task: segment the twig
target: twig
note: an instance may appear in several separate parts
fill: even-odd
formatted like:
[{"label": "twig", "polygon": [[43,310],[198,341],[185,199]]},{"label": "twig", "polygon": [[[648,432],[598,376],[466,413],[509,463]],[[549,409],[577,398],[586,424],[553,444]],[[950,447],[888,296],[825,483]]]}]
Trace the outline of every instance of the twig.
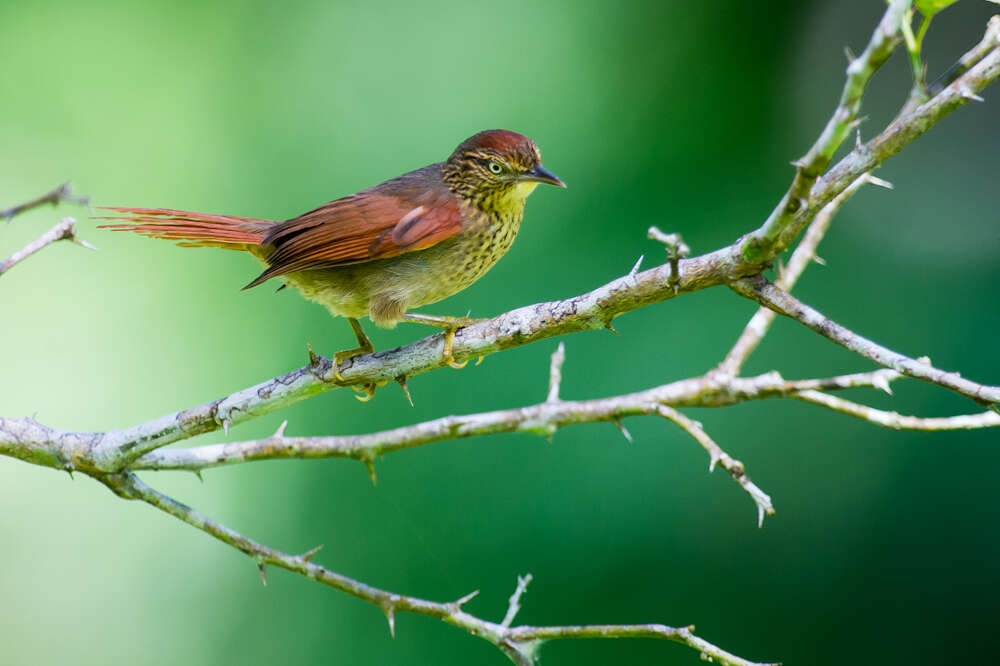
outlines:
[{"label": "twig", "polygon": [[0,276],[5,273],[14,266],[50,244],[65,239],[87,248],[97,250],[94,246],[81,239],[77,238],[74,224],[75,220],[71,217],[66,217],[36,239],[0,263]]},{"label": "twig", "polygon": [[[905,109],[885,130],[868,142],[857,147],[833,167],[808,190],[807,195],[797,199],[786,197],[765,224],[745,237],[738,245],[741,257],[748,261],[764,265],[773,260],[816,215],[828,203],[864,173],[870,172],[925,132],[943,118],[966,103],[1000,76],[1000,16],[991,19],[983,40],[969,52],[977,57],[975,64],[928,101],[911,110]],[[792,189],[798,192],[802,189],[793,183]],[[898,2],[887,10],[887,17]]]},{"label": "twig", "polygon": [[729,285],[738,293],[797,321],[834,342],[885,367],[891,368],[905,375],[923,380],[950,389],[975,401],[981,405],[990,405],[1000,402],[1000,387],[981,384],[962,378],[958,373],[939,370],[928,363],[913,359],[893,351],[861,336],[836,323],[782,290],[761,275],[736,281]]},{"label": "twig", "polygon": [[965,54],[928,87],[931,94],[936,94],[962,76],[972,67],[980,62],[995,46],[1000,40],[1000,18],[994,16],[988,24],[986,37],[976,47]]},{"label": "twig", "polygon": [[[542,642],[554,639],[647,637],[668,639],[689,646],[727,666],[762,666],[736,656],[694,635],[693,627],[675,628],[662,625],[599,625],[566,627],[554,626],[544,627],[524,626],[509,628],[509,624],[496,624],[466,613],[463,606],[476,595],[468,595],[454,602],[447,603],[435,602],[383,590],[342,575],[309,561],[314,552],[298,555],[293,555],[263,545],[211,519],[155,490],[130,473],[105,476],[103,480],[118,496],[143,501],[243,552],[255,560],[259,567],[274,565],[304,576],[378,606],[385,611],[392,628],[395,612],[407,612],[436,618],[486,640],[499,648],[516,663],[531,665]],[[511,608],[515,608],[531,577],[519,578],[518,588],[511,600]],[[509,607],[505,620],[514,616]]]},{"label": "twig", "polygon": [[[657,624],[643,625],[599,625],[544,627],[525,626],[512,628],[508,633],[510,640],[521,642],[547,640],[562,638],[604,638],[610,636],[642,638],[657,638],[670,640],[684,644],[699,651],[705,661],[716,661],[722,664],[737,666],[758,666],[723,650],[693,635],[694,626],[675,628]],[[781,666],[778,664],[768,664],[764,666]],[[523,663],[532,664],[535,662],[529,661]]]},{"label": "twig", "polygon": [[560,342],[556,350],[551,356],[550,371],[549,388],[546,400],[547,403],[555,403],[560,401],[559,392],[562,379],[562,367],[565,360],[565,347],[563,342]]},{"label": "twig", "polygon": [[1000,426],[1000,414],[990,411],[969,415],[961,415],[946,417],[923,417],[909,416],[877,409],[817,391],[808,390],[789,396],[797,399],[815,404],[868,421],[877,425],[899,430],[942,431],[976,429]]},{"label": "twig", "polygon": [[720,464],[741,487],[749,494],[756,504],[758,512],[758,527],[762,527],[765,514],[772,516],[775,512],[770,497],[754,484],[746,475],[743,463],[730,457],[704,430],[700,423],[695,422],[673,408],[661,404],[657,410],[660,415],[676,424],[689,434],[709,453],[710,459],[709,471],[713,472],[716,464]]},{"label": "twig", "polygon": [[[527,407],[461,416],[451,416],[395,429],[367,434],[317,437],[290,437],[285,434],[283,425],[270,438],[178,449],[160,449],[149,453],[128,465],[130,470],[185,470],[197,472],[213,467],[273,459],[350,458],[371,466],[376,458],[392,452],[443,441],[500,433],[519,432],[549,436],[559,428],[582,423],[610,422],[620,425],[622,419],[631,416],[655,414],[662,416],[661,406],[693,406],[716,407],[751,400],[783,397],[810,390],[840,390],[869,385],[888,391],[888,383],[899,376],[891,370],[787,382],[774,372],[751,378],[720,378],[714,374],[682,380],[632,394],[594,400],[546,402]],[[0,453],[59,469],[77,470],[97,476],[107,472],[99,467],[93,457],[106,437],[120,436],[121,431],[108,433],[78,433],[55,430],[29,419],[0,419]],[[758,504],[762,495],[734,477]],[[151,429],[151,423],[131,429],[139,437]],[[718,453],[708,448],[713,461],[719,458]],[[136,442],[126,441],[121,444],[126,450]],[[732,474],[738,469],[735,465],[726,469]]]},{"label": "twig", "polygon": [[[841,206],[864,184],[873,180],[870,174],[866,173],[861,176],[823,208],[810,225],[807,231],[791,256],[787,265],[777,278],[776,283],[788,292],[792,289],[810,262],[816,260],[816,249],[826,233],[834,216]],[[776,313],[762,306],[752,317],[737,341],[719,366],[721,372],[731,375],[738,375],[748,357],[757,347],[769,329]]]},{"label": "twig", "polygon": [[900,41],[899,34],[904,15],[912,4],[911,0],[892,0],[863,52],[848,64],[847,76],[839,103],[817,140],[805,155],[793,163],[797,168],[792,184],[763,225],[745,241],[744,256],[751,261],[769,262],[799,231],[788,233],[793,221],[806,206],[813,185],[829,164],[836,151],[855,126],[865,88],[872,75],[889,57]]},{"label": "twig", "polygon": [[22,204],[0,211],[0,217],[5,219],[9,222],[15,216],[34,208],[47,204],[57,205],[63,202],[85,205],[89,205],[89,196],[72,195],[70,183],[68,182],[57,187],[51,191],[37,198]]},{"label": "twig", "polygon": [[505,629],[508,628],[513,621],[520,609],[520,600],[533,578],[531,574],[529,573],[524,576],[518,576],[516,589],[510,598],[507,611],[503,619],[499,625]]}]

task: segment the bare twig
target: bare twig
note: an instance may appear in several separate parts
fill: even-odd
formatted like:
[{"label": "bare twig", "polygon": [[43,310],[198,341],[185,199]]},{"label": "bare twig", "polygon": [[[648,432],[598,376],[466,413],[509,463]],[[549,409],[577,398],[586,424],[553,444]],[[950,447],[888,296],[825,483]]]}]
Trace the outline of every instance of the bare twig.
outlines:
[{"label": "bare twig", "polygon": [[863,52],[849,63],[845,83],[839,103],[817,140],[805,155],[793,163],[797,168],[792,184],[763,225],[744,244],[744,255],[752,261],[768,262],[799,233],[792,224],[797,215],[805,208],[815,182],[827,167],[836,151],[855,126],[865,88],[872,75],[889,57],[899,42],[899,34],[904,15],[912,4],[911,0],[892,0]]},{"label": "bare twig", "polygon": [[546,401],[548,403],[560,402],[559,392],[562,379],[562,367],[565,360],[565,348],[564,343],[560,342],[556,350],[551,356],[549,388]]},{"label": "bare twig", "polygon": [[931,94],[936,94],[959,78],[988,55],[1000,40],[1000,19],[993,17],[989,23],[986,37],[974,48],[962,56],[956,63],[940,76],[928,87]]},{"label": "bare twig", "polygon": [[60,240],[69,240],[89,249],[96,249],[93,245],[81,239],[77,238],[74,224],[75,220],[71,217],[66,217],[36,239],[0,263],[0,275],[2,275],[15,265],[26,259],[46,246]]},{"label": "bare twig", "polygon": [[[739,242],[740,254],[745,260],[763,265],[774,259],[815,216],[828,203],[864,173],[871,171],[910,143],[951,112],[968,102],[971,98],[1000,77],[1000,17],[993,16],[982,41],[968,53],[974,54],[975,64],[929,100],[912,110],[906,108],[885,130],[868,142],[857,147],[819,179],[811,178],[814,183],[808,191],[802,189],[803,183],[795,184],[766,223]],[[899,3],[894,2],[886,12],[887,18]],[[792,190],[801,194],[798,198],[791,196]],[[795,180],[800,180],[801,166]],[[851,120],[844,126],[850,128]]]},{"label": "bare twig", "polygon": [[976,429],[1000,426],[1000,414],[990,411],[975,414],[933,418],[902,415],[895,412],[884,411],[817,391],[807,390],[789,396],[794,398],[809,402],[889,428],[901,430],[936,431]]},{"label": "bare twig", "polygon": [[761,275],[732,282],[730,286],[737,292],[775,311],[798,321],[821,335],[846,348],[887,368],[891,368],[905,375],[927,381],[952,390],[973,400],[982,405],[991,405],[1000,402],[1000,387],[981,384],[962,378],[958,373],[939,370],[928,363],[902,355],[863,337],[838,324],[779,288]]},{"label": "bare twig", "polygon": [[532,665],[542,643],[549,640],[575,638],[609,638],[642,637],[662,638],[687,645],[727,666],[762,666],[736,656],[693,634],[693,627],[675,628],[662,625],[589,625],[569,627],[553,626],[540,627],[528,626],[510,627],[520,598],[531,577],[520,578],[505,619],[507,624],[490,622],[467,613],[463,608],[476,594],[470,594],[454,602],[435,602],[383,590],[342,575],[310,561],[314,551],[301,555],[292,555],[258,543],[155,490],[130,473],[107,475],[101,480],[120,496],[145,502],[243,552],[255,560],[262,571],[266,565],[278,566],[379,606],[386,614],[393,632],[395,612],[407,612],[436,618],[486,640],[499,648],[517,664]]},{"label": "bare twig", "polygon": [[672,408],[661,404],[657,410],[660,415],[676,424],[691,435],[709,453],[710,459],[709,472],[714,471],[716,464],[721,464],[734,480],[742,486],[755,502],[758,512],[758,527],[762,527],[765,514],[772,516],[775,512],[769,496],[758,487],[746,476],[743,463],[730,457],[704,430],[700,423],[694,421]]},{"label": "bare twig", "polygon": [[508,628],[513,621],[520,609],[520,600],[533,578],[531,574],[529,573],[524,576],[518,576],[516,589],[510,598],[507,612],[500,624],[504,629]]},{"label": "bare twig", "polygon": [[8,222],[15,216],[32,209],[47,204],[57,205],[63,202],[84,205],[89,205],[89,196],[74,195],[71,191],[70,183],[68,182],[57,187],[51,191],[37,198],[22,204],[0,211],[0,218],[5,218]]},{"label": "bare twig", "polygon": [[[670,418],[660,407],[669,406],[719,407],[749,400],[785,397],[809,390],[831,391],[867,386],[888,390],[888,383],[900,375],[891,370],[785,382],[776,372],[749,378],[721,377],[714,373],[667,384],[636,393],[594,400],[546,402],[522,408],[443,418],[371,434],[316,437],[290,437],[284,433],[284,423],[272,437],[256,440],[152,451],[129,465],[128,470],[197,470],[269,459],[351,458],[371,467],[377,457],[401,450],[443,441],[500,433],[521,432],[549,437],[558,429],[574,424],[611,422],[621,427],[621,420],[630,416],[654,414]],[[99,475],[104,472],[92,458],[106,437],[121,436],[122,431],[107,433],[78,433],[54,430],[29,419],[0,419],[0,454],[12,455],[37,464]],[[760,507],[763,493],[744,484],[743,468],[734,462],[726,468]],[[142,437],[157,421],[131,429],[135,437]],[[718,448],[706,447],[714,465],[721,457]],[[129,440],[120,445],[127,449],[134,444]]]},{"label": "bare twig", "polygon": [[[826,233],[834,216],[841,206],[864,184],[875,180],[866,172],[861,176],[823,208],[810,225],[807,231],[793,253],[787,265],[777,278],[776,284],[786,291],[790,291],[811,261],[817,260],[816,249]],[[776,313],[761,306],[749,321],[741,335],[719,367],[720,372],[732,375],[738,374],[749,355],[755,350],[773,322]]]}]

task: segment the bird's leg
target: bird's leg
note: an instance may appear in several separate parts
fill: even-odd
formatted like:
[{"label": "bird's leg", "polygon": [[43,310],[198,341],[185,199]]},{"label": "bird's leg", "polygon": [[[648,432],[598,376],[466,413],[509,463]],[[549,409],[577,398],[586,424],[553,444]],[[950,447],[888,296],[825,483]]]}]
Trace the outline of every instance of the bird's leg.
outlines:
[{"label": "bird's leg", "polygon": [[[339,370],[341,362],[354,357],[374,352],[373,344],[364,332],[358,320],[354,318],[347,319],[355,335],[359,346],[353,349],[341,351],[334,354],[334,377],[343,383],[344,379]],[[375,394],[378,386],[374,383],[369,383],[351,387],[360,394],[354,397],[364,402],[370,400]]]},{"label": "bird's leg", "polygon": [[455,333],[458,329],[487,320],[465,317],[438,316],[413,313],[405,313],[401,319],[403,321],[428,325],[444,329],[445,333],[443,355],[443,360],[452,368],[460,369],[465,367],[467,360],[460,363],[455,361],[452,351]]}]

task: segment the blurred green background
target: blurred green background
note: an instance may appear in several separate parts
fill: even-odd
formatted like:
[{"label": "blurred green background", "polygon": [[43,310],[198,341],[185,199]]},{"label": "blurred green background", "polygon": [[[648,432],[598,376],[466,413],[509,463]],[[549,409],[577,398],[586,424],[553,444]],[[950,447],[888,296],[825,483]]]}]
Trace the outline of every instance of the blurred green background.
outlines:
[{"label": "blurred green background", "polygon": [[[642,253],[658,264],[663,248],[644,239],[649,224],[680,232],[698,254],[729,243],[761,222],[790,180],[790,161],[804,152],[825,122],[843,86],[844,45],[860,51],[883,10],[884,2],[427,2],[164,2],[7,2],[0,5],[0,208],[24,201],[68,179],[98,205],[148,205],[281,219],[447,156],[458,142],[482,128],[508,127],[533,137],[568,190],[540,189],[531,199],[520,238],[509,255],[478,284],[426,312],[490,316],[520,305],[576,295],[625,273]],[[751,500],[680,431],[657,418],[629,419],[632,446],[609,424],[579,426],[557,433],[552,444],[525,434],[449,442],[391,455],[378,463],[376,488],[361,465],[350,461],[266,462],[204,473],[143,473],[153,486],[262,542],[294,553],[325,543],[317,562],[374,585],[440,601],[483,590],[467,610],[499,621],[518,574],[534,575],[519,623],[696,623],[702,636],[746,658],[799,664],[968,662],[988,659],[998,623],[998,431],[927,434],[889,431],[797,402],[768,401],[719,410],[688,410],[774,499],[778,513],[758,530]],[[434,620],[401,614],[392,640],[378,608],[274,568],[264,588],[252,560],[146,505],[122,501],[91,480],[0,458],[0,662],[7,664],[504,664],[507,659],[490,645]],[[348,325],[288,291],[238,291],[259,269],[249,257],[97,231],[81,209],[40,209],[0,227],[0,256],[7,256],[67,213],[79,216],[81,236],[101,247],[98,253],[59,243],[0,279],[0,414],[73,430],[119,429],[216,398],[303,365],[307,340],[325,355],[353,344]],[[889,346],[981,381],[1000,383],[999,230],[996,209],[1000,89],[991,88],[986,102],[961,109],[879,171],[896,190],[864,189],[842,212],[797,293],[824,312]],[[614,322],[622,337],[595,331],[566,338],[565,399],[610,396],[701,373],[720,360],[754,308],[718,288],[641,310]],[[414,409],[391,385],[366,405],[336,390],[234,430],[231,440],[267,436],[286,418],[295,436],[367,432],[442,416],[526,405],[544,399],[553,340],[489,357],[481,366],[413,378]],[[789,322],[780,320],[746,371],[780,370],[789,379],[872,369],[871,365]],[[544,647],[543,664],[698,664],[697,652],[670,643],[636,640],[559,642]],[[965,0],[936,18],[926,42],[932,79],[981,37],[991,4]],[[895,398],[860,390],[851,397],[903,413],[943,415],[976,411],[971,403],[917,382],[897,382]],[[908,64],[898,53],[876,77],[864,105],[866,139],[889,120],[909,89]],[[394,331],[371,330],[377,348],[400,345],[429,333],[404,324]],[[221,432],[189,443],[223,441]]]}]

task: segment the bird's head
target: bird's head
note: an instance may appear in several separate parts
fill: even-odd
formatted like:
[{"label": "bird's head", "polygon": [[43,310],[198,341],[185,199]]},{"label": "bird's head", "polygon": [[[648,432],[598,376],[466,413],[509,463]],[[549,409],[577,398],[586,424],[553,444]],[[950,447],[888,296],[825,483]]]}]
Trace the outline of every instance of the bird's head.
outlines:
[{"label": "bird's head", "polygon": [[487,130],[474,135],[460,144],[446,162],[443,169],[444,178],[453,191],[487,212],[505,212],[522,207],[527,197],[540,182],[565,187],[560,179],[541,165],[541,154],[536,144],[530,139],[520,134],[505,130]]}]

